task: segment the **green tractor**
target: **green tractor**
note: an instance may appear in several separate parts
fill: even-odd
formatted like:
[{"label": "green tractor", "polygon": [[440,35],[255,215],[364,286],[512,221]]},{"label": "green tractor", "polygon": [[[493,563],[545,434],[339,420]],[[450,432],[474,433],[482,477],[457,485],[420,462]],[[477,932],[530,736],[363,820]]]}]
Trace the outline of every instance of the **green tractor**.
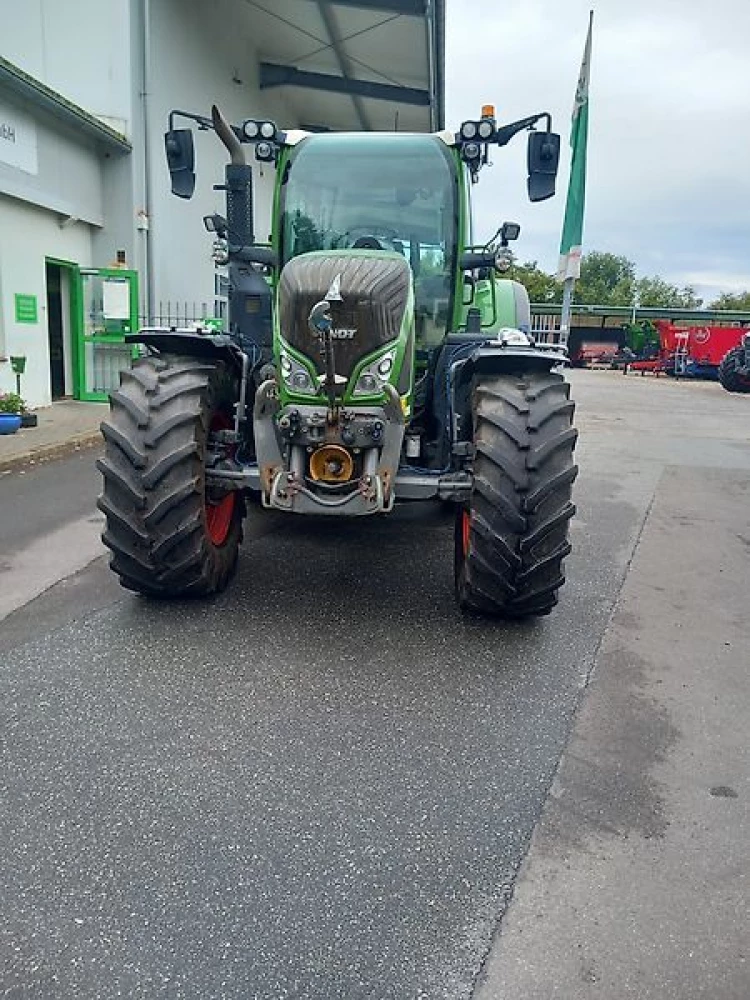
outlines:
[{"label": "green tractor", "polygon": [[[490,108],[452,134],[281,132],[273,122],[250,120],[231,126],[215,106],[210,117],[172,111],[165,140],[173,193],[189,199],[195,186],[193,133],[174,124],[178,115],[217,135],[230,155],[225,174],[226,216],[210,215],[203,222],[214,235],[214,260],[229,272],[229,330],[145,328],[130,338],[143,352],[111,397],[111,413],[102,427],[106,448],[99,465],[104,483],[99,505],[106,516],[104,543],[112,550],[111,565],[125,587],[152,597],[199,596],[221,591],[235,573],[248,499],[253,518],[266,509],[305,515],[344,517],[387,514],[399,503],[432,501],[455,507],[455,587],[459,606],[467,611],[512,618],[547,614],[557,602],[568,542],[576,434],[568,386],[560,372],[566,352],[532,340],[528,294],[521,285],[497,276],[510,266],[509,242],[519,236],[519,226],[506,222],[488,245],[472,245],[469,194],[492,150],[528,129],[528,193],[533,202],[553,196],[561,143],[545,113],[500,126]],[[252,172],[244,150],[276,171],[271,243],[255,241]]]}]

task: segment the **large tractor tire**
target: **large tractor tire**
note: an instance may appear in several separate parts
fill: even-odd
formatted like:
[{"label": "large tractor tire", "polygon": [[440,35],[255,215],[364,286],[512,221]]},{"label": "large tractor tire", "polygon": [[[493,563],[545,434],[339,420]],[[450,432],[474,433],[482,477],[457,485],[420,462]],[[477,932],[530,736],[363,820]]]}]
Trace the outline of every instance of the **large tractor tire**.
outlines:
[{"label": "large tractor tire", "polygon": [[233,427],[232,415],[237,391],[236,382],[224,365],[173,355],[143,357],[122,375],[120,388],[110,396],[110,416],[102,425],[106,454],[97,464],[103,475],[103,492],[97,504],[107,518],[102,540],[112,552],[110,565],[124,587],[157,598],[202,596],[223,590],[235,572],[242,535],[243,500],[238,493],[214,494],[206,488],[205,465],[210,432]]},{"label": "large tractor tire", "polygon": [[578,469],[572,460],[577,434],[572,425],[574,404],[569,398],[569,386],[559,374],[551,372],[529,372],[520,374],[482,377],[475,384],[472,401],[474,421],[474,486],[468,503],[458,510],[455,531],[455,578],[458,603],[466,611],[509,618],[545,615],[557,604],[558,590],[564,582],[563,561],[572,549],[568,539],[569,520],[576,511],[570,497]]},{"label": "large tractor tire", "polygon": [[744,349],[740,346],[732,349],[725,355],[719,365],[718,372],[718,377],[721,384],[727,391],[739,393],[750,393],[750,377],[737,371],[738,364],[744,362]]}]

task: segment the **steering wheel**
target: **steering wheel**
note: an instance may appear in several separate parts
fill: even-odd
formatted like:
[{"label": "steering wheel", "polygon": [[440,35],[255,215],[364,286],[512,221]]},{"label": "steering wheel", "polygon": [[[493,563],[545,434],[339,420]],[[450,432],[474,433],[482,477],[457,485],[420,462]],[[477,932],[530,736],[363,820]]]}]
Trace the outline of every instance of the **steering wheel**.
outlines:
[{"label": "steering wheel", "polygon": [[372,236],[363,236],[357,238],[351,246],[355,249],[359,248],[368,249],[383,250],[384,248],[380,241],[376,238]]},{"label": "steering wheel", "polygon": [[345,233],[346,245],[352,248],[360,248],[382,250],[395,250],[399,235],[395,229],[377,225],[372,227],[365,226],[355,227]]}]

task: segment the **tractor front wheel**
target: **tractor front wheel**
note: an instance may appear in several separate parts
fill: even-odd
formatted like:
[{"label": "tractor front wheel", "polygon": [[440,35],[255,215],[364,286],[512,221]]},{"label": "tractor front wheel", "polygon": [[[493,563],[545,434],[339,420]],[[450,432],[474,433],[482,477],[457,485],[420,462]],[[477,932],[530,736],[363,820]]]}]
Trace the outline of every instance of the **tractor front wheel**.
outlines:
[{"label": "tractor front wheel", "polygon": [[578,432],[572,426],[574,404],[569,398],[569,386],[560,375],[551,371],[480,377],[475,384],[472,400],[474,427],[474,486],[468,503],[458,510],[455,529],[455,578],[458,603],[464,610],[507,618],[518,618],[548,614],[557,603],[558,591],[564,581],[563,562],[571,549],[568,539],[569,522],[576,509],[571,501],[572,484],[578,472],[572,456]]},{"label": "tractor front wheel", "polygon": [[743,393],[750,393],[750,377],[737,371],[738,365],[743,363],[745,353],[743,347],[739,346],[730,350],[723,358],[719,365],[718,372],[718,377],[723,388],[730,392]]},{"label": "tractor front wheel", "polygon": [[124,587],[152,597],[202,596],[223,590],[235,572],[242,535],[243,499],[238,493],[215,492],[206,486],[206,460],[212,434],[231,427],[237,388],[236,381],[222,363],[212,364],[193,358],[172,355],[143,357],[122,375],[120,388],[110,396],[110,416],[102,425],[106,454],[97,464],[103,476],[103,492],[97,504],[107,518],[102,540],[112,552],[110,565]]}]

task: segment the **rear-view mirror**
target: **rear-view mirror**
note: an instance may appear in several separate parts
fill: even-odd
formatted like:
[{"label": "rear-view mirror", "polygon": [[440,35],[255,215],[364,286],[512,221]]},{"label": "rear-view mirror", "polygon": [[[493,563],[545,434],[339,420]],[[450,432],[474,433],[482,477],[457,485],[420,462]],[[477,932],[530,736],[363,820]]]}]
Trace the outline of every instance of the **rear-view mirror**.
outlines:
[{"label": "rear-view mirror", "polygon": [[530,201],[535,202],[545,200],[553,196],[555,192],[555,182],[559,163],[560,149],[560,136],[552,132],[531,132],[529,136],[527,157],[528,169],[528,193]]},{"label": "rear-view mirror", "polygon": [[194,147],[192,131],[188,129],[174,129],[165,133],[165,148],[168,167],[170,172],[172,193],[179,197],[187,199],[191,198],[195,188],[194,155]]}]

